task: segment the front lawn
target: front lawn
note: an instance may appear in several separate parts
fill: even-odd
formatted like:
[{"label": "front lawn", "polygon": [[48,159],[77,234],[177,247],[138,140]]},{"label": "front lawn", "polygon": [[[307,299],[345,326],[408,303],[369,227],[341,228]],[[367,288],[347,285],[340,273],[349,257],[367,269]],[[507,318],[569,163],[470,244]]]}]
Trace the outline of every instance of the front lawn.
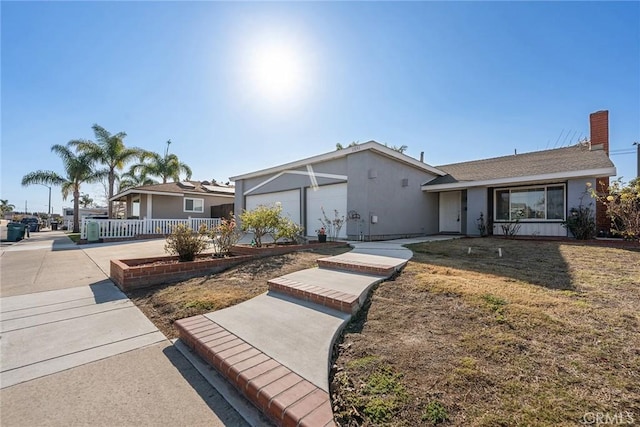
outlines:
[{"label": "front lawn", "polygon": [[346,329],[342,340],[338,345],[331,390],[337,421],[342,425],[384,425],[533,426],[594,424],[596,415],[640,423],[640,250],[559,242],[527,241],[487,238],[457,240],[413,245],[414,257],[396,280],[383,283],[375,290],[368,307]]},{"label": "front lawn", "polygon": [[248,262],[220,273],[213,274],[176,283],[130,291],[126,294],[160,330],[169,338],[177,338],[177,333],[172,325],[175,320],[200,314],[204,314],[238,304],[267,291],[267,280],[300,270],[316,267],[316,259],[336,255],[352,249],[346,246],[338,248],[324,248],[313,251],[295,252],[284,255],[263,258]]}]

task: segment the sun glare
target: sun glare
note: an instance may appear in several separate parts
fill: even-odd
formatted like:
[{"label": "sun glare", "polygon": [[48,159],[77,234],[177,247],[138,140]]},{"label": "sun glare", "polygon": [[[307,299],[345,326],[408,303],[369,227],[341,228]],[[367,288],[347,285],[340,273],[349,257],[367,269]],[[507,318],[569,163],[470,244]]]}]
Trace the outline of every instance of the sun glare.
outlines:
[{"label": "sun glare", "polygon": [[272,42],[257,42],[250,48],[245,65],[249,84],[252,93],[269,102],[295,101],[301,98],[305,89],[307,72],[304,57],[304,53],[295,47],[293,43]]}]

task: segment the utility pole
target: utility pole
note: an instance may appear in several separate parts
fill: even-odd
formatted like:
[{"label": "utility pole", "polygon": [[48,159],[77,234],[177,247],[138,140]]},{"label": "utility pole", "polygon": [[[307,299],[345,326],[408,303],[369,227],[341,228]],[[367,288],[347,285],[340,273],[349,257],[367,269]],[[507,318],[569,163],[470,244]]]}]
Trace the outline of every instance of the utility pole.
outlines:
[{"label": "utility pole", "polygon": [[632,144],[635,145],[637,150],[637,175],[636,173],[637,178],[640,178],[640,142],[637,142],[637,141]]}]

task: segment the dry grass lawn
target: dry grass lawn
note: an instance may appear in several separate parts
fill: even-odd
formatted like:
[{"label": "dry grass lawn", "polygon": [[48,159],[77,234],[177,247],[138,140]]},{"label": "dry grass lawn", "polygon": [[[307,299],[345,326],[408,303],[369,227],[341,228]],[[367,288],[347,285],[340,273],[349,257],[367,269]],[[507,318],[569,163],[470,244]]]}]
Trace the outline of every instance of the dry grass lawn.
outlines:
[{"label": "dry grass lawn", "polygon": [[245,301],[267,291],[267,281],[278,276],[317,266],[316,259],[336,255],[351,250],[347,247],[341,248],[328,248],[305,252],[296,252],[284,255],[264,258],[249,262],[222,272],[181,282],[127,292],[128,296],[161,331],[169,338],[177,338],[177,334],[172,325],[175,320],[219,310]]},{"label": "dry grass lawn", "polygon": [[[486,238],[427,243],[412,246],[415,256],[395,281],[384,282],[375,290],[368,308],[348,326],[339,345],[331,388],[337,420],[341,425],[389,425],[408,426],[438,424],[464,426],[533,426],[593,424],[590,413],[625,417],[640,424],[640,248],[627,249],[560,242],[527,241]],[[502,248],[503,258],[498,257],[497,247]]]}]

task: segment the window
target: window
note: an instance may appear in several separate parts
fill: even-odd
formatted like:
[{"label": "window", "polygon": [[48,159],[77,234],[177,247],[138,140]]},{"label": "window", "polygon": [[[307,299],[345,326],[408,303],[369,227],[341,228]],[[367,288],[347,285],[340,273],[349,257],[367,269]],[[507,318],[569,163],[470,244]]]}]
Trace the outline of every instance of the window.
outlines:
[{"label": "window", "polygon": [[565,189],[564,185],[554,185],[550,186],[541,186],[521,188],[501,189],[495,191],[495,215],[496,221],[500,221],[531,220],[529,221],[561,220],[565,220]]},{"label": "window", "polygon": [[192,198],[184,198],[184,212],[204,213],[204,199]]}]

